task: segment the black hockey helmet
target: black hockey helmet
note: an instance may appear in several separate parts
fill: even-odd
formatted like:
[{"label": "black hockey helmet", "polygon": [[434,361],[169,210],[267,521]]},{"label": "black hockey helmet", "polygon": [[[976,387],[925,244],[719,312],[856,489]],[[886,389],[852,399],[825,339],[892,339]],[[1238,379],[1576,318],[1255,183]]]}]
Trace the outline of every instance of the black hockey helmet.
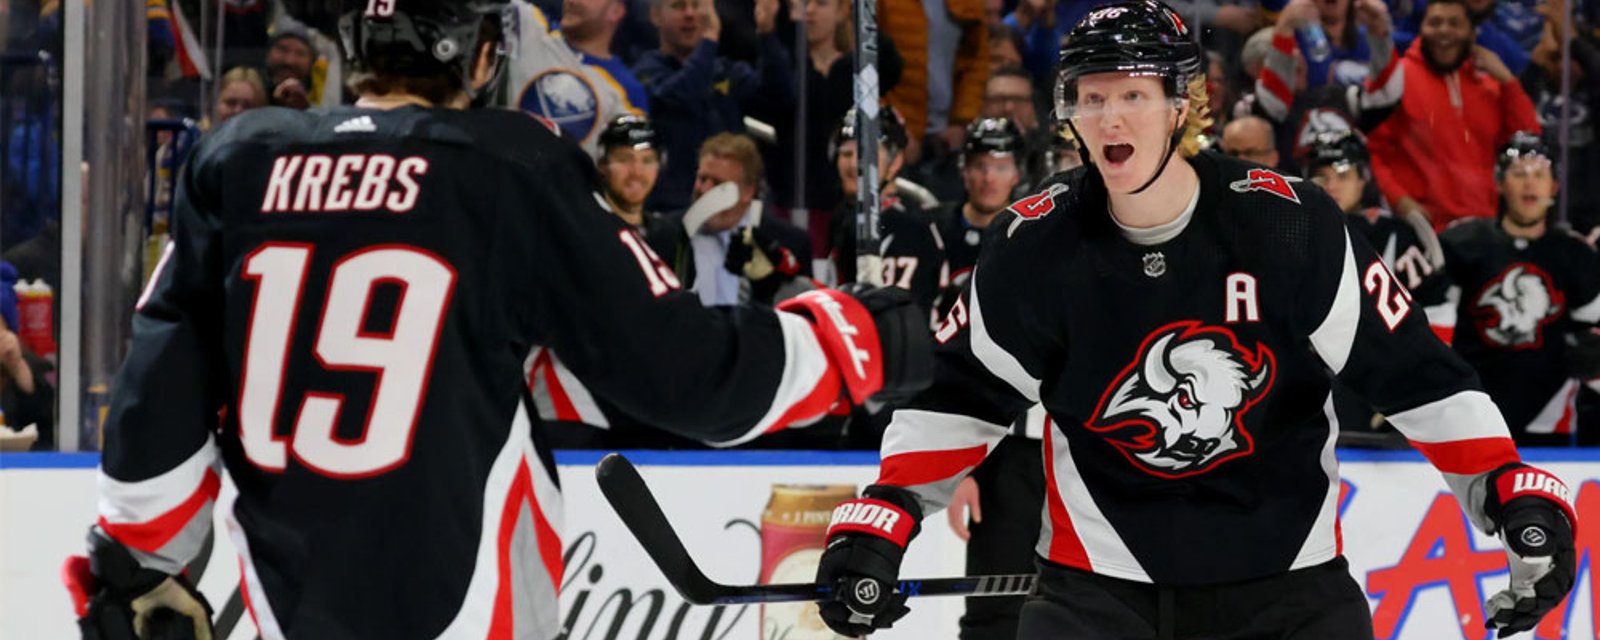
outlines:
[{"label": "black hockey helmet", "polygon": [[661,147],[658,135],[652,123],[644,116],[632,114],[623,114],[612,119],[601,132],[598,138],[598,146],[603,153],[617,147],[640,148],[652,148],[660,151]]},{"label": "black hockey helmet", "polygon": [[[473,60],[485,34],[499,34],[504,12],[509,9],[507,0],[284,0],[288,13],[314,27],[323,30],[336,16],[337,28],[346,59],[358,67],[380,74],[398,76],[422,76],[445,72],[456,78],[463,90],[472,93],[469,81]],[[502,46],[495,49],[503,54]]]},{"label": "black hockey helmet", "polygon": [[1506,170],[1514,163],[1520,160],[1532,157],[1541,158],[1553,165],[1555,156],[1539,135],[1525,131],[1519,131],[1514,133],[1509,141],[1501,149],[1496,158],[1496,164],[1495,175],[1497,180],[1502,179]]},{"label": "black hockey helmet", "polygon": [[1076,99],[1075,85],[1078,78],[1096,73],[1119,72],[1163,77],[1169,97],[1184,97],[1190,80],[1201,72],[1201,51],[1191,32],[1177,12],[1158,0],[1133,0],[1099,8],[1090,12],[1064,37],[1059,56],[1055,96],[1058,119],[1066,120]]},{"label": "black hockey helmet", "polygon": [[1351,130],[1322,132],[1314,135],[1302,159],[1303,175],[1309,179],[1320,167],[1333,166],[1341,171],[1348,167],[1355,167],[1359,169],[1363,178],[1369,178],[1370,160],[1366,144],[1360,133]]},{"label": "black hockey helmet", "polygon": [[977,155],[1015,156],[1020,159],[1024,151],[1024,140],[1020,130],[1006,117],[983,117],[975,120],[968,125],[962,147],[962,159]]},{"label": "black hockey helmet", "polygon": [[[888,149],[890,158],[904,150],[909,143],[909,137],[902,118],[894,108],[884,105],[879,112],[879,142]],[[839,148],[846,140],[859,140],[856,132],[857,111],[853,106],[846,113],[830,137],[828,152],[829,158],[837,160]]]},{"label": "black hockey helmet", "polygon": [[[1186,99],[1189,82],[1201,73],[1201,50],[1192,33],[1178,13],[1159,0],[1130,0],[1092,10],[1063,38],[1054,93],[1056,116],[1077,139],[1082,139],[1072,122],[1077,100],[1076,84],[1079,78],[1091,74],[1117,72],[1161,77],[1168,97],[1176,103]],[[1132,193],[1139,193],[1150,187],[1164,171],[1171,154],[1182,141],[1186,124],[1179,122],[1171,134],[1167,150],[1154,174]],[[1088,148],[1082,147],[1080,153],[1085,164],[1093,164]]]}]

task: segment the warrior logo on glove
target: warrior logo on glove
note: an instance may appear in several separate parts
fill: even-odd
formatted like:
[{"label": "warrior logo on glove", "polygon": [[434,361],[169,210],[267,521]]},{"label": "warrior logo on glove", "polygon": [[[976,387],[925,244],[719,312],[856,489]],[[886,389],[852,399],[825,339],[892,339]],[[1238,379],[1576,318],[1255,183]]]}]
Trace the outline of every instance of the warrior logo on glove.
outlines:
[{"label": "warrior logo on glove", "polygon": [[1250,454],[1254,450],[1252,438],[1242,425],[1243,416],[1270,390],[1275,375],[1275,358],[1270,350],[1259,344],[1253,352],[1241,346],[1232,331],[1189,320],[1165,325],[1146,338],[1137,357],[1108,388],[1087,427],[1108,437],[1113,445],[1141,470],[1160,477],[1179,478],[1206,472],[1227,459]]}]

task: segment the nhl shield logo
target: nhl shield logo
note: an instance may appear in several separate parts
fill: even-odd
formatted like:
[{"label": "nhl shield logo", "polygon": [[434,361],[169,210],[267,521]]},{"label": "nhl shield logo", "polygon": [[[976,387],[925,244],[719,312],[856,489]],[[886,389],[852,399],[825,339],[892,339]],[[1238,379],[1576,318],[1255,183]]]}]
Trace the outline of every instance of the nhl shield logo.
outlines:
[{"label": "nhl shield logo", "polygon": [[1158,278],[1165,274],[1167,269],[1166,259],[1162,252],[1150,252],[1143,255],[1143,271],[1146,276],[1153,278]]}]

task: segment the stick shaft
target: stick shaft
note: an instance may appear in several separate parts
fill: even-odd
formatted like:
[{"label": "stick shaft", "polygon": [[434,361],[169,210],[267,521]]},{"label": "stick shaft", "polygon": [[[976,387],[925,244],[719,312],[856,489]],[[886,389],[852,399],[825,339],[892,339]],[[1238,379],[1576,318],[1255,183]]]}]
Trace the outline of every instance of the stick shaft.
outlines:
[{"label": "stick shaft", "polygon": [[[831,600],[835,597],[835,586],[815,583],[756,585],[725,585],[710,580],[695,563],[635,467],[623,456],[613,453],[603,458],[596,468],[596,478],[602,492],[619,517],[681,596],[691,604],[704,605]],[[1028,594],[1033,587],[1035,575],[1018,574],[905,580],[899,582],[895,590],[909,597],[947,596],[999,596]]]}]

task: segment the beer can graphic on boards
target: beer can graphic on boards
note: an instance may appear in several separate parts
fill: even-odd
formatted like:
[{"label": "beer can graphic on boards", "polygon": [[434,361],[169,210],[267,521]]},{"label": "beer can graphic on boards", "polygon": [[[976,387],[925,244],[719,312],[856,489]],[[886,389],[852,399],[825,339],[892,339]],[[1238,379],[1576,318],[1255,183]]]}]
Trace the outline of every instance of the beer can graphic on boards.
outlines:
[{"label": "beer can graphic on boards", "polygon": [[[769,502],[762,516],[762,559],[760,579],[761,584],[806,583],[814,581],[833,509],[839,504],[856,497],[856,487],[852,485],[773,485]],[[761,618],[762,640],[831,640],[837,637],[820,619],[815,602],[763,604]]]},{"label": "beer can graphic on boards", "polygon": [[54,293],[51,287],[41,279],[36,279],[31,282],[20,281],[13,287],[16,294],[20,327],[12,328],[20,342],[41,357],[54,362],[56,351],[53,314]]}]

